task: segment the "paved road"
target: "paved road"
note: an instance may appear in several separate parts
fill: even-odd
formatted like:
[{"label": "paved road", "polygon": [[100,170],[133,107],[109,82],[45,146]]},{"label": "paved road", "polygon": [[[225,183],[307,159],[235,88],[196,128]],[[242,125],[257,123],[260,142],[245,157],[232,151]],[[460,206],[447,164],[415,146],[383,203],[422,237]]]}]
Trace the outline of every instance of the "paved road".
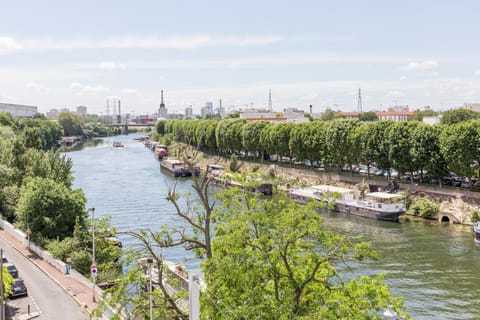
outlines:
[{"label": "paved road", "polygon": [[25,257],[19,253],[6,241],[0,237],[0,247],[4,249],[5,255],[10,262],[14,263],[19,271],[19,277],[24,279],[29,291],[29,297],[13,299],[8,302],[10,313],[15,312],[13,316],[17,317],[27,314],[27,308],[29,304],[31,313],[37,312],[41,315],[35,319],[56,320],[85,320],[89,319],[88,313],[79,306],[77,302],[55,282],[36,266]]}]

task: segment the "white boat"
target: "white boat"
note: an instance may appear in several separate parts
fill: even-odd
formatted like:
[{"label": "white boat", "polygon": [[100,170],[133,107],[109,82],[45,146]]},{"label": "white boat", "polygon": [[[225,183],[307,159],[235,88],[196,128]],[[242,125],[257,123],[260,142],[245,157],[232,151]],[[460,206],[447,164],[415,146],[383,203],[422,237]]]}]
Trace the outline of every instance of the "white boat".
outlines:
[{"label": "white boat", "polygon": [[480,243],[480,221],[478,221],[473,223],[473,229],[475,237],[474,238],[475,243]]},{"label": "white boat", "polygon": [[[397,194],[393,194],[382,192],[377,192],[367,193],[363,199],[360,199],[359,192],[351,189],[342,188],[324,185],[319,185],[307,188],[295,189],[290,192],[290,198],[300,203],[306,204],[312,200],[326,202],[334,202],[333,206],[334,210],[373,219],[391,221],[398,221],[399,216],[405,212],[405,207],[403,203],[396,201],[402,198]],[[339,194],[339,198],[335,200],[333,196],[328,196],[334,194]]]}]

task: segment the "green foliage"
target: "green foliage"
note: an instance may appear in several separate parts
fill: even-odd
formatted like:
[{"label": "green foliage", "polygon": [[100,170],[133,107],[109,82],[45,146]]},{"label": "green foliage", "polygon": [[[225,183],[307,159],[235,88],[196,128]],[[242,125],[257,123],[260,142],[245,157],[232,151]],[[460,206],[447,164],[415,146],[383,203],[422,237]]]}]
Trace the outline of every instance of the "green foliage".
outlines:
[{"label": "green foliage", "polygon": [[471,222],[474,223],[480,221],[480,215],[478,211],[476,210],[475,209],[472,213],[471,218]]},{"label": "green foliage", "polygon": [[336,112],[329,108],[327,108],[323,114],[322,112],[321,119],[323,121],[329,121],[334,119]]},{"label": "green foliage", "polygon": [[64,133],[65,136],[69,136],[82,135],[83,133],[82,125],[82,121],[80,117],[78,115],[68,112],[63,112],[59,114],[58,120],[59,124],[63,127]]},{"label": "green foliage", "polygon": [[63,239],[72,235],[77,217],[82,225],[86,217],[84,209],[86,200],[82,190],[71,190],[63,184],[47,178],[36,177],[32,179],[20,189],[20,197],[17,205],[16,212],[17,224],[23,230],[30,228],[32,232],[31,239],[40,244],[44,244],[46,240],[53,239]]},{"label": "green foliage", "polygon": [[238,170],[238,159],[236,155],[234,154],[232,154],[230,158],[229,167],[230,171],[233,172],[237,172]]},{"label": "green foliage", "polygon": [[12,126],[14,122],[14,120],[11,114],[9,113],[0,113],[0,125],[8,126]]},{"label": "green foliage", "polygon": [[427,218],[431,217],[438,213],[439,209],[439,205],[432,201],[427,199],[428,198],[416,198],[410,206],[408,210],[410,214]]},{"label": "green foliage", "polygon": [[[12,286],[14,282],[14,280],[13,278],[8,271],[8,269],[4,266],[2,270],[2,276],[4,292],[4,296],[3,298],[7,298],[12,292]],[[2,299],[1,303],[3,303],[3,299]]]},{"label": "green foliage", "polygon": [[[54,257],[67,263],[67,258],[71,258],[71,263],[74,268],[85,275],[89,275],[92,261],[92,231],[91,220],[87,220],[86,225],[82,225],[79,218],[77,218],[73,235],[62,240],[53,240],[48,242],[47,249]],[[109,216],[95,219],[95,237],[96,251],[95,258],[99,271],[97,279],[100,282],[113,282],[121,273],[120,259],[122,254],[122,250],[114,239],[115,234],[115,230],[110,223],[111,219]]]},{"label": "green foliage", "polygon": [[293,202],[277,201],[262,201],[247,194],[240,195],[231,191],[222,197],[225,208],[218,211],[218,221],[213,242],[213,256],[202,264],[206,284],[206,290],[201,297],[202,317],[213,319],[360,319],[373,311],[380,311],[390,304],[394,305],[397,312],[404,309],[402,300],[391,295],[381,276],[373,277],[363,277],[358,281],[354,279],[347,281],[336,271],[336,265],[343,264],[346,257],[362,259],[376,257],[368,244],[356,243],[323,227],[321,216],[310,206],[300,206]]},{"label": "green foliage", "polygon": [[365,112],[360,114],[359,116],[359,120],[361,121],[368,122],[377,121],[378,119],[378,118],[375,112],[371,111],[369,112]]},{"label": "green foliage", "polygon": [[466,121],[480,118],[480,113],[471,110],[460,108],[458,109],[454,109],[446,111],[442,113],[441,122],[441,124],[445,124],[450,125]]}]

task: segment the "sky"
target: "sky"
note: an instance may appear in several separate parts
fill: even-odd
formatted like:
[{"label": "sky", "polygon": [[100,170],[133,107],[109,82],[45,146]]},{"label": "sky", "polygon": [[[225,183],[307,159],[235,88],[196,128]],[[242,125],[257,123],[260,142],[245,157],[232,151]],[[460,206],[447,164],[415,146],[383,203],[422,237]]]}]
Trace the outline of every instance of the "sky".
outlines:
[{"label": "sky", "polygon": [[120,99],[123,113],[152,114],[158,110],[161,90],[164,90],[164,102],[169,112],[183,113],[190,104],[196,114],[209,100],[218,108],[220,98],[226,111],[250,108],[266,108],[271,89],[273,109],[279,111],[290,106],[308,111],[310,104],[316,113],[327,110],[357,111],[358,91],[361,87],[363,111],[385,110],[396,105],[407,105],[413,110],[428,107],[441,111],[480,101],[480,44],[478,40],[480,1],[414,0],[391,1],[379,0],[309,0],[175,1],[71,0],[15,1],[0,0],[0,102],[33,105],[42,113],[54,108],[74,108],[80,105],[88,106],[88,113],[106,114],[107,100]]}]

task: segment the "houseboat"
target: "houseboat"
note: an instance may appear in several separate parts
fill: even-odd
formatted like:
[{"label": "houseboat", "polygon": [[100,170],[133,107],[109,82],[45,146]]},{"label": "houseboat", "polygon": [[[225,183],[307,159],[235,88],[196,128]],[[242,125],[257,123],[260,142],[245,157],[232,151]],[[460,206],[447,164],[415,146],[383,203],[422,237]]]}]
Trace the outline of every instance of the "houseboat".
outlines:
[{"label": "houseboat", "polygon": [[155,147],[154,154],[156,159],[161,160],[166,157],[168,156],[168,149],[166,145],[158,144]]},{"label": "houseboat", "polygon": [[237,187],[240,189],[255,193],[261,193],[265,195],[273,195],[273,184],[268,182],[261,178],[257,178],[253,177],[249,181],[241,182],[239,177],[236,177],[232,174],[223,172],[223,167],[222,169],[212,170],[210,173],[210,177],[215,184],[221,186],[229,188],[233,187]]},{"label": "houseboat", "polygon": [[124,148],[124,144],[119,141],[113,141],[112,147],[113,146],[115,148]]},{"label": "houseboat", "polygon": [[405,204],[396,201],[401,200],[401,195],[382,192],[375,192],[367,193],[364,197],[360,197],[359,191],[349,189],[323,185],[313,186],[313,187],[291,190],[290,194],[290,198],[300,203],[306,204],[311,201],[321,201],[325,203],[333,202],[333,210],[373,219],[389,221],[398,221],[399,216],[405,212]]},{"label": "houseboat", "polygon": [[197,168],[188,168],[184,162],[178,159],[174,158],[164,158],[160,165],[160,167],[162,171],[171,175],[175,177],[187,177],[192,176],[192,171],[195,176],[198,176],[200,172],[201,171]]},{"label": "houseboat", "polygon": [[473,223],[474,238],[475,243],[480,243],[480,221],[478,221]]}]

